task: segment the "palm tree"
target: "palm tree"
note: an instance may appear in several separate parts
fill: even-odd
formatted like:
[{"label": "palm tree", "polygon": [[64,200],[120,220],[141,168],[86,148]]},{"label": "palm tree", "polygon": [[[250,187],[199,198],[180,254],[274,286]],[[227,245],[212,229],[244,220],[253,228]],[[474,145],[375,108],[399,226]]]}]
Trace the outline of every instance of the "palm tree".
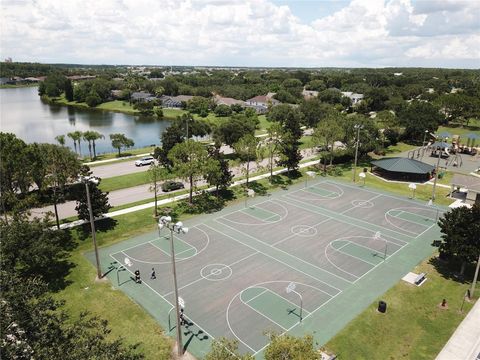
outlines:
[{"label": "palm tree", "polygon": [[79,134],[80,132],[78,131],[74,131],[76,132],[71,132],[66,135],[73,140],[75,153],[77,153],[77,140],[78,140],[80,136]]},{"label": "palm tree", "polygon": [[95,141],[99,139],[104,139],[105,137],[104,135],[99,133],[95,131],[91,131],[91,132],[93,136],[92,140],[93,146],[93,150],[94,158],[96,158],[96,145]]},{"label": "palm tree", "polygon": [[61,146],[65,146],[65,135],[59,135],[55,137],[55,141],[56,139],[57,141]]},{"label": "palm tree", "polygon": [[88,142],[88,148],[91,161],[92,159],[92,141],[94,136],[92,131],[85,131],[82,136],[84,140]]}]

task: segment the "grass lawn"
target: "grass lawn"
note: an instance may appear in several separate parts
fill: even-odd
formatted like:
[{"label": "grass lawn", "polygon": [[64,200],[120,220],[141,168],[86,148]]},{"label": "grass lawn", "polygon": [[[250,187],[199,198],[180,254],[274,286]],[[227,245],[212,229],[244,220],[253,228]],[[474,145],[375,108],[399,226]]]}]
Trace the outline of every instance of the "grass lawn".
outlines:
[{"label": "grass lawn", "polygon": [[[124,159],[124,157],[135,155],[135,156],[143,154],[152,154],[154,150],[154,147],[148,146],[146,147],[123,150],[119,159],[118,152],[108,153],[101,154],[97,156],[96,160],[118,159],[119,160],[116,162],[132,161],[135,159],[128,158]],[[105,165],[101,163],[99,164],[88,165],[91,167]],[[83,161],[88,162],[92,161],[88,158]]]},{"label": "grass lawn", "polygon": [[[459,312],[463,298],[469,284],[455,281],[450,278],[451,273],[446,264],[440,263],[435,257],[431,260],[425,260],[414,269],[415,273],[427,272],[427,281],[419,287],[401,281],[379,298],[326,344],[326,348],[332,351],[341,359],[376,359],[380,360],[389,359],[434,359],[472,306],[470,303],[465,302],[463,314]],[[387,304],[387,310],[385,314],[377,313],[378,300],[384,300]],[[444,298],[448,301],[448,310],[440,309],[438,306]],[[466,278],[472,279],[469,274]]]},{"label": "grass lawn", "polygon": [[393,145],[389,146],[386,150],[386,156],[395,156],[402,152],[407,151],[418,148],[418,146],[408,144],[401,142],[400,142],[395,145]]},{"label": "grass lawn", "polygon": [[[170,359],[171,340],[165,336],[161,327],[139,306],[121,292],[114,289],[108,281],[94,282],[96,270],[84,256],[84,252],[91,251],[92,247],[90,233],[87,229],[88,238],[83,233],[82,226],[71,231],[73,235],[78,241],[79,246],[72,254],[70,259],[75,266],[66,279],[71,282],[67,288],[55,295],[58,299],[62,299],[66,301],[65,311],[76,317],[83,311],[87,310],[108,320],[112,331],[111,335],[115,337],[123,337],[126,344],[142,343],[139,349],[149,359]],[[106,231],[102,227],[102,222],[97,223],[97,239],[99,246],[106,246],[129,238],[143,232],[152,231],[156,225],[152,213],[152,209],[147,209],[116,218],[117,223],[114,229]]]},{"label": "grass lawn", "polygon": [[95,107],[98,109],[112,111],[121,112],[134,115],[135,114],[139,113],[139,111],[134,109],[133,106],[128,103],[128,101],[116,100],[112,101],[111,101],[103,103]]},{"label": "grass lawn", "polygon": [[133,173],[102,179],[100,184],[100,188],[102,191],[106,191],[110,192],[116,190],[132,187],[149,183],[150,182],[147,171],[143,172]]},{"label": "grass lawn", "polygon": [[162,108],[164,118],[171,119],[176,119],[177,116],[180,116],[187,113],[187,111],[181,109],[167,108]]}]

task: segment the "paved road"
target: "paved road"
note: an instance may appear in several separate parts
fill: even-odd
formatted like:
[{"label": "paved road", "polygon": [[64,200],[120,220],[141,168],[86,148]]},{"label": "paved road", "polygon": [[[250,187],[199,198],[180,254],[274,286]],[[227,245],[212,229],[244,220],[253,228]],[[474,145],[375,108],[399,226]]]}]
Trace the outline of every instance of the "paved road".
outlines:
[{"label": "paved road", "polygon": [[[141,166],[139,167],[135,166],[135,161],[139,158],[133,158],[129,161],[125,161],[117,163],[108,163],[104,165],[96,166],[91,168],[93,175],[99,177],[103,179],[111,177],[119,176],[128,174],[133,173],[137,173],[147,171],[149,168],[149,166]],[[234,151],[228,146],[222,146],[220,150],[226,154],[232,153]]]},{"label": "paved road", "polygon": [[[113,206],[119,206],[139,201],[153,198],[154,194],[149,189],[150,185],[147,184],[109,192],[109,203]],[[57,206],[60,219],[76,216],[77,212],[75,211],[76,201],[70,201]],[[31,209],[31,217],[41,217],[48,212],[54,212],[53,206],[47,206],[47,207]],[[265,159],[257,165],[254,161],[250,163],[250,173],[252,174],[256,171],[258,167],[264,167],[268,165],[268,159]],[[234,176],[236,177],[244,175],[243,170],[244,166],[240,166],[231,169]],[[312,157],[313,153],[311,150],[302,150],[302,157],[307,158]],[[200,186],[207,184],[204,181],[200,181],[195,185]],[[113,164],[111,165],[100,166],[103,167],[114,167],[121,164]],[[149,167],[140,167],[141,171],[146,171]],[[190,184],[184,182],[186,190],[188,189]],[[133,164],[133,170],[138,169]],[[97,173],[93,173],[97,176],[101,176]],[[170,192],[170,193],[173,194],[179,191]],[[96,167],[91,169],[98,169]]]}]

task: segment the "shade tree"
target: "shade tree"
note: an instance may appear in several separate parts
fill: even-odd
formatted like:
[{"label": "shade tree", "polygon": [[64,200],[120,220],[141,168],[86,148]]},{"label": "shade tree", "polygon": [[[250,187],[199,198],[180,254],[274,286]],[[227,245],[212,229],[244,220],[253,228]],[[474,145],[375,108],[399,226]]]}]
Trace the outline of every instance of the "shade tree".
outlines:
[{"label": "shade tree", "polygon": [[132,139],[128,138],[123,134],[119,133],[114,133],[116,134],[110,134],[109,136],[111,140],[112,147],[118,150],[118,157],[122,156],[121,155],[121,149],[124,148],[129,148],[134,146],[134,142]]},{"label": "shade tree", "polygon": [[439,220],[438,224],[442,233],[441,237],[441,241],[434,242],[442,255],[460,260],[461,265],[460,274],[464,273],[467,264],[474,262],[480,257],[480,205],[476,203],[472,208],[464,207],[464,206],[452,209],[444,214]]},{"label": "shade tree", "polygon": [[208,153],[204,146],[200,143],[190,139],[177,144],[169,151],[168,156],[173,165],[173,173],[179,177],[189,182],[190,187],[189,190],[189,201],[191,205],[193,202],[193,189],[196,182],[204,176],[209,160]]}]

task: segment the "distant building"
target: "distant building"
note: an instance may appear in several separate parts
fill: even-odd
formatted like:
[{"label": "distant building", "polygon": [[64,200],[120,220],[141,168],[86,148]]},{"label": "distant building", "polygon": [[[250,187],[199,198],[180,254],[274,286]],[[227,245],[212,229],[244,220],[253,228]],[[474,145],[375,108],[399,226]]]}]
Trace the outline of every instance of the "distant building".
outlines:
[{"label": "distant building", "polygon": [[245,106],[245,101],[241,100],[238,100],[233,98],[223,97],[219,95],[215,95],[214,97],[214,101],[216,105],[225,105],[229,106],[234,105],[238,105]]},{"label": "distant building", "polygon": [[362,94],[355,93],[351,92],[341,92],[343,96],[348,97],[351,101],[353,106],[357,104],[364,99],[364,95]]},{"label": "distant building", "polygon": [[169,96],[165,96],[165,95],[160,97],[160,101],[162,102],[162,106],[168,108],[183,108],[187,102],[193,98],[193,96],[187,95]]},{"label": "distant building", "polygon": [[317,91],[303,89],[302,94],[305,100],[313,98],[316,97],[317,97],[319,92]]},{"label": "distant building", "polygon": [[146,101],[150,101],[157,100],[157,98],[151,94],[147,92],[133,92],[130,97],[131,101],[139,102]]},{"label": "distant building", "polygon": [[255,109],[257,113],[264,113],[268,111],[268,107],[271,106],[275,106],[281,104],[281,102],[273,98],[274,93],[269,93],[266,95],[262,95],[249,99],[245,102],[247,107],[250,107]]}]

